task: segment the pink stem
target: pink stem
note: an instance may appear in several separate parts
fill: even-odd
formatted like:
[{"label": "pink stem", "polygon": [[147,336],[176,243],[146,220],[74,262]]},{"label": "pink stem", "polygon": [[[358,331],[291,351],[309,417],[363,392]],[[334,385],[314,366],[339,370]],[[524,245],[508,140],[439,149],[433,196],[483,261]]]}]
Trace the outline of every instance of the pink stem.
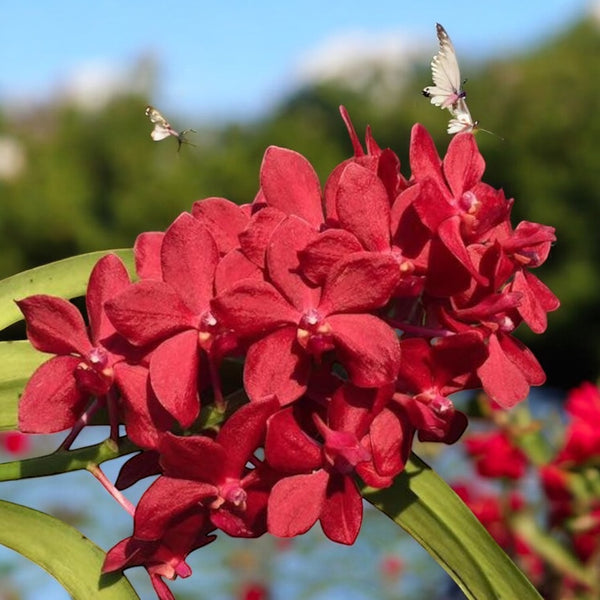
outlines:
[{"label": "pink stem", "polygon": [[101,402],[99,398],[95,398],[86,410],[80,417],[73,427],[68,435],[59,447],[58,450],[68,450],[81,430],[88,424],[93,416],[101,407],[103,403]]},{"label": "pink stem", "polygon": [[90,464],[87,469],[101,484],[118,503],[132,516],[134,515],[135,509],[134,505],[122,494],[106,476],[98,465],[94,464]]}]

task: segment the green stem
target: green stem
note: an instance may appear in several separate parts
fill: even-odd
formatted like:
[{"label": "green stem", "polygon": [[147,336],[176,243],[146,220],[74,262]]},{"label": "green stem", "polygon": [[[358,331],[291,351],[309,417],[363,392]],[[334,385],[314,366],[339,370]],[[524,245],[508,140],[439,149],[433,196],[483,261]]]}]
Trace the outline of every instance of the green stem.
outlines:
[{"label": "green stem", "polygon": [[102,463],[139,450],[127,437],[120,437],[117,443],[109,439],[97,444],[72,450],[59,450],[49,455],[0,464],[0,481],[6,481],[45,476],[84,469],[88,469],[92,465],[98,465]]}]

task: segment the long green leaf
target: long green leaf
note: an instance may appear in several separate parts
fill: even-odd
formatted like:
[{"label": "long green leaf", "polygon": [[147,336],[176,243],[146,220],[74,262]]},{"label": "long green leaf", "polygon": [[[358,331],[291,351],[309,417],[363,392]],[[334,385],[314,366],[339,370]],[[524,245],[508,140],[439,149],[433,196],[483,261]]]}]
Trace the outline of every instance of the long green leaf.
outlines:
[{"label": "long green leaf", "polygon": [[51,357],[36,350],[26,341],[13,341],[11,342],[0,342],[0,430],[14,430],[17,426],[17,411],[18,401],[24,387],[31,375],[38,366]]},{"label": "long green leaf", "polygon": [[123,259],[130,273],[134,273],[133,262],[133,253],[131,249],[120,249],[95,252],[81,255],[55,262],[20,273],[0,281],[0,330],[21,320],[22,316],[14,301],[35,294],[45,294],[57,296],[69,299],[84,295],[91,270],[98,260],[107,254],[112,253],[116,254]]},{"label": "long green leaf", "polygon": [[453,491],[432,469],[413,454],[408,462],[405,470],[391,487],[383,490],[364,490],[364,497],[390,517],[422,545],[452,577],[468,598],[475,600],[540,600],[541,598],[533,586],[496,543],[472,513]]},{"label": "long green leaf", "polygon": [[16,551],[40,566],[55,578],[75,600],[140,600],[138,596],[126,577],[119,573],[101,575],[101,569],[105,555],[102,550],[73,527],[44,513],[22,506],[0,500],[0,543]]}]

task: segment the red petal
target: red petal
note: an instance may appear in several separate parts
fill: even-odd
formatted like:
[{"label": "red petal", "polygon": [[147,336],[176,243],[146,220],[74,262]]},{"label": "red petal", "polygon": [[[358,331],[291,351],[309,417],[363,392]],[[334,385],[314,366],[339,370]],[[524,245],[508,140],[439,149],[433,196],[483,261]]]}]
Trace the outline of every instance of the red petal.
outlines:
[{"label": "red petal", "polygon": [[246,513],[240,514],[235,514],[224,508],[220,508],[219,510],[211,512],[210,518],[213,525],[231,537],[250,538],[254,538],[262,535],[266,532],[266,528],[263,515],[263,524],[256,529],[246,522]]},{"label": "red petal", "polygon": [[[378,474],[383,476],[394,477],[403,469],[412,445],[413,429],[406,418],[393,414],[389,409],[385,409],[374,419],[370,429],[370,435],[372,458],[373,464]],[[358,470],[360,475],[360,464]],[[371,485],[368,481],[365,482]]]},{"label": "red petal", "polygon": [[395,332],[386,324],[377,317],[367,314],[356,315],[352,314],[332,315],[327,320],[332,327],[332,333],[334,337],[337,351],[343,365],[347,369],[351,382],[360,387],[377,387],[395,381],[400,363],[400,346]]},{"label": "red petal", "polygon": [[371,421],[391,399],[394,390],[393,386],[383,386],[379,388],[359,388],[346,383],[334,392],[328,408],[328,426],[336,431],[353,432],[359,439],[368,431]]},{"label": "red petal", "polygon": [[333,541],[349,545],[353,544],[357,537],[361,527],[363,510],[362,503],[362,498],[352,478],[345,476],[338,476],[331,479],[327,491],[327,497],[320,515],[321,526],[326,536]]},{"label": "red petal", "polygon": [[262,445],[265,436],[267,420],[275,410],[279,409],[279,402],[275,399],[267,399],[267,400],[252,402],[243,406],[230,416],[218,434],[216,441],[224,447],[227,453],[227,470],[231,476],[239,477],[249,459],[260,445]]},{"label": "red petal", "polygon": [[268,205],[278,208],[288,215],[296,215],[303,218],[317,230],[323,222],[323,216],[320,185],[318,177],[310,163],[300,154],[291,150],[274,146],[270,146],[265,153],[261,167],[260,176],[261,188]]},{"label": "red petal", "polygon": [[322,455],[320,446],[308,436],[294,417],[294,410],[289,407],[279,411],[268,420],[267,433],[265,444],[265,455],[268,463],[274,468],[284,473],[309,473],[322,466]]},{"label": "red petal", "polygon": [[353,146],[354,154],[355,157],[360,157],[364,155],[364,151],[356,133],[355,129],[350,118],[349,114],[347,110],[344,106],[340,106],[339,109],[341,115],[344,122]]},{"label": "red petal", "polygon": [[190,426],[198,416],[200,408],[200,401],[198,395],[198,381],[199,359],[198,335],[196,330],[190,330],[178,334],[166,340],[153,351],[150,361],[150,378],[152,387],[161,405],[185,428]]},{"label": "red petal", "polygon": [[[400,173],[400,159],[390,148],[378,151],[377,175],[383,184],[388,194],[388,198],[392,201],[396,198],[401,191],[407,188],[408,184],[406,180]],[[367,134],[371,131],[368,128]]]},{"label": "red petal", "polygon": [[432,138],[425,128],[421,124],[417,124],[412,127],[410,146],[410,163],[412,174],[412,178],[419,181],[427,177],[432,177],[439,182],[444,181],[441,166],[441,162]]},{"label": "red petal", "polygon": [[[412,198],[412,205],[421,219],[421,221],[431,232],[435,234],[440,224],[458,213],[457,209],[450,204],[451,198],[448,193],[447,188],[441,183],[432,178],[425,178],[419,182],[418,187],[414,186],[410,188],[399,197],[403,203]],[[395,217],[397,212],[396,201],[393,212]]]},{"label": "red petal", "polygon": [[537,359],[528,347],[519,340],[511,335],[502,335],[498,337],[500,345],[506,355],[513,363],[519,367],[530,385],[537,386],[544,384],[546,380],[545,374]]},{"label": "red petal", "polygon": [[25,433],[52,433],[64,430],[73,426],[85,409],[89,398],[78,390],[74,375],[74,371],[81,359],[69,356],[60,356],[51,359],[43,364],[36,370],[27,384],[19,402],[19,430]]},{"label": "red petal", "polygon": [[268,509],[268,529],[270,534],[282,537],[293,537],[304,533],[309,530],[319,517],[325,501],[326,488],[329,476],[323,469],[308,475],[298,475],[284,478],[275,484],[269,498]]},{"label": "red petal", "polygon": [[143,540],[158,540],[162,538],[170,521],[188,509],[197,505],[203,500],[217,494],[214,486],[184,479],[174,479],[169,477],[161,476],[154,482],[141,498],[137,505],[135,514],[134,537]]},{"label": "red petal", "polygon": [[192,212],[193,216],[197,219],[210,231],[214,238],[219,249],[219,253],[223,255],[240,245],[238,237],[248,224],[249,219],[247,215],[238,205],[224,198],[216,197],[210,197],[193,203]]},{"label": "red petal", "polygon": [[226,477],[227,450],[217,442],[205,436],[200,435],[188,436],[177,436],[169,433],[164,436],[160,447],[161,465],[166,475],[174,477],[218,485]]},{"label": "red petal", "polygon": [[253,215],[247,227],[239,236],[240,246],[245,256],[259,268],[264,270],[265,264],[265,255],[268,244],[275,229],[287,216],[284,212],[276,208],[267,206],[263,208]]},{"label": "red petal", "polygon": [[218,294],[223,292],[237,282],[249,278],[259,280],[263,278],[263,274],[261,270],[243,254],[241,250],[238,248],[230,251],[220,260],[215,273],[215,292]]},{"label": "red petal", "polygon": [[459,215],[455,215],[441,223],[437,230],[437,234],[447,248],[460,262],[480,285],[487,286],[489,281],[485,276],[481,275],[473,264],[470,257],[461,234],[461,220]]},{"label": "red petal", "polygon": [[161,250],[161,261],[164,281],[173,287],[192,312],[199,314],[208,307],[209,300],[213,297],[214,276],[219,257],[217,246],[210,232],[197,220],[188,213],[182,213],[166,231]]},{"label": "red petal", "polygon": [[115,380],[121,392],[121,398],[124,412],[125,422],[128,437],[137,445],[146,449],[153,449],[157,448],[163,433],[171,428],[174,423],[173,419],[159,403],[149,388],[148,369],[141,366],[118,363],[115,367]]},{"label": "red petal", "polygon": [[328,222],[337,223],[338,216],[337,213],[337,192],[341,176],[347,165],[354,161],[354,158],[344,161],[336,166],[329,175],[325,184],[324,191],[324,198],[326,218]]},{"label": "red petal", "polygon": [[280,477],[274,478],[274,474],[270,473],[263,481],[259,481],[256,485],[249,485],[245,488],[247,494],[246,507],[242,515],[246,530],[250,532],[254,538],[267,532],[267,513],[268,501],[273,485]]},{"label": "red petal", "polygon": [[106,303],[105,308],[107,314],[117,330],[132,343],[140,346],[149,343],[159,341],[179,331],[195,326],[197,318],[182,301],[176,291],[170,286],[164,282],[152,280],[144,280],[132,285],[116,297]]},{"label": "red petal", "polygon": [[482,338],[476,331],[437,339],[433,344],[421,338],[409,338],[400,342],[402,354],[402,363],[400,369],[400,377],[405,387],[405,392],[418,393],[435,388],[444,396],[463,388],[452,385],[455,379],[462,375],[470,373],[482,364],[487,357],[487,349]]},{"label": "red petal", "polygon": [[355,312],[367,311],[379,308],[387,303],[390,298],[400,279],[400,270],[397,262],[391,255],[366,252],[357,252],[340,259],[335,265],[327,278],[323,290],[319,310],[324,313]]},{"label": "red petal", "polygon": [[16,302],[26,319],[28,338],[34,347],[43,352],[66,355],[76,353],[85,356],[93,347],[89,339],[84,321],[78,309],[71,303],[61,298],[45,295],[35,295]]},{"label": "red petal", "polygon": [[92,337],[94,343],[107,338],[115,333],[115,329],[108,319],[104,311],[104,303],[124,290],[130,283],[129,275],[125,266],[120,258],[113,254],[109,254],[98,261],[91,273],[86,296],[86,304]]},{"label": "red petal", "polygon": [[127,488],[144,478],[161,474],[161,469],[159,465],[159,455],[158,451],[149,450],[136,454],[126,461],[120,469],[115,485],[118,490],[122,490]]},{"label": "red petal", "polygon": [[295,326],[288,326],[277,330],[252,345],[248,351],[244,369],[244,387],[251,400],[259,400],[271,395],[275,395],[281,404],[286,404],[297,399],[306,391],[310,369],[310,359],[296,341],[297,330]]},{"label": "red petal", "polygon": [[301,269],[302,273],[315,284],[322,285],[326,277],[331,270],[334,264],[343,257],[351,253],[363,250],[362,246],[355,236],[349,232],[339,229],[329,229],[320,234],[314,241],[308,244],[304,250],[299,253]]},{"label": "red petal", "polygon": [[442,297],[454,295],[466,290],[472,283],[472,276],[466,268],[446,246],[439,238],[434,238],[429,246],[428,265],[428,277],[425,284],[426,291],[433,296]]},{"label": "red petal", "polygon": [[534,333],[542,333],[546,330],[547,324],[547,312],[555,310],[559,307],[560,303],[558,299],[537,277],[526,271],[520,271],[515,274],[511,289],[522,293],[521,302],[518,308],[519,313]]},{"label": "red petal", "polygon": [[230,328],[238,335],[247,336],[263,335],[274,328],[291,323],[297,324],[301,315],[294,307],[290,305],[272,285],[263,281],[245,280],[239,282],[211,301],[212,312],[221,324]]},{"label": "red petal", "polygon": [[337,211],[338,219],[342,228],[354,234],[366,250],[379,251],[390,249],[390,205],[387,192],[383,184],[374,172],[355,163],[350,163],[343,172],[339,184],[337,195]]},{"label": "red petal", "polygon": [[431,238],[432,234],[423,222],[414,205],[421,197],[421,184],[417,183],[408,188],[398,195],[392,206],[391,215],[391,230],[393,233],[392,239],[395,246],[402,249],[403,255],[409,258],[414,258],[420,255],[428,242]]},{"label": "red petal", "polygon": [[306,222],[292,215],[282,222],[273,233],[267,250],[266,261],[269,277],[272,282],[287,300],[301,312],[306,308],[316,306],[321,291],[313,287],[309,287],[300,272],[299,252],[305,249],[308,244],[316,238],[317,234]]},{"label": "red petal", "polygon": [[102,568],[102,573],[108,573],[122,569],[129,563],[131,557],[131,553],[130,551],[132,538],[127,538],[122,540],[110,549],[107,553]]},{"label": "red petal", "polygon": [[454,136],[449,144],[447,152],[443,162],[443,168],[446,178],[454,196],[458,198],[466,191],[472,188],[480,181],[485,169],[485,162],[479,151],[473,134],[469,133]]},{"label": "red petal", "polygon": [[153,279],[162,280],[162,269],[160,260],[160,256],[164,232],[145,232],[137,236],[134,246],[134,253],[135,257],[136,271],[140,279]]},{"label": "red petal", "polygon": [[480,334],[476,331],[472,331],[434,340],[432,347],[432,355],[436,382],[442,395],[446,395],[464,389],[462,382],[457,384],[459,380],[475,371],[487,358],[487,348]]},{"label": "red petal", "polygon": [[496,336],[491,336],[488,343],[489,357],[477,371],[485,391],[493,400],[505,408],[509,408],[526,398],[529,391],[529,384],[522,370],[511,360],[506,355]]}]

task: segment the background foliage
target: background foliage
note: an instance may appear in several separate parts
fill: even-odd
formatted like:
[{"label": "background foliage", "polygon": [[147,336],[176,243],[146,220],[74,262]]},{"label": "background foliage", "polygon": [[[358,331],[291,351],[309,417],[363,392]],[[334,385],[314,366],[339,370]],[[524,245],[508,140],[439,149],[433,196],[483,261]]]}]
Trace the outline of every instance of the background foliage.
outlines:
[{"label": "background foliage", "polygon": [[[219,195],[240,203],[251,202],[258,188],[257,174],[264,149],[271,144],[290,147],[308,156],[323,181],[330,169],[352,152],[337,106],[345,103],[359,132],[369,123],[379,144],[406,156],[411,125],[419,120],[433,133],[442,155],[449,140],[445,130],[448,113],[433,109],[419,91],[431,79],[426,60],[396,92],[385,87],[385,73],[376,73],[363,89],[340,80],[298,90],[264,119],[249,123],[229,123],[216,126],[179,122],[175,115],[168,115],[174,124],[199,130],[193,140],[197,147],[184,146],[178,154],[174,139],[154,145],[149,138],[150,125],[144,115],[145,97],[130,95],[115,97],[100,110],[91,113],[66,103],[53,103],[19,115],[0,109],[0,148],[10,141],[24,157],[23,167],[0,175],[0,277],[71,255],[94,250],[131,246],[140,231],[162,229],[197,198]],[[600,77],[600,33],[597,23],[585,20],[526,54],[488,62],[478,67],[465,65],[470,108],[482,125],[505,139],[482,133],[477,137],[488,166],[485,180],[516,199],[513,223],[525,219],[556,226],[558,241],[541,276],[562,301],[562,308],[550,316],[549,332],[538,338],[522,333],[544,366],[550,384],[564,388],[596,377],[600,371],[600,321],[597,317],[600,300],[600,240],[597,230],[600,219],[600,100],[596,84]]]}]

